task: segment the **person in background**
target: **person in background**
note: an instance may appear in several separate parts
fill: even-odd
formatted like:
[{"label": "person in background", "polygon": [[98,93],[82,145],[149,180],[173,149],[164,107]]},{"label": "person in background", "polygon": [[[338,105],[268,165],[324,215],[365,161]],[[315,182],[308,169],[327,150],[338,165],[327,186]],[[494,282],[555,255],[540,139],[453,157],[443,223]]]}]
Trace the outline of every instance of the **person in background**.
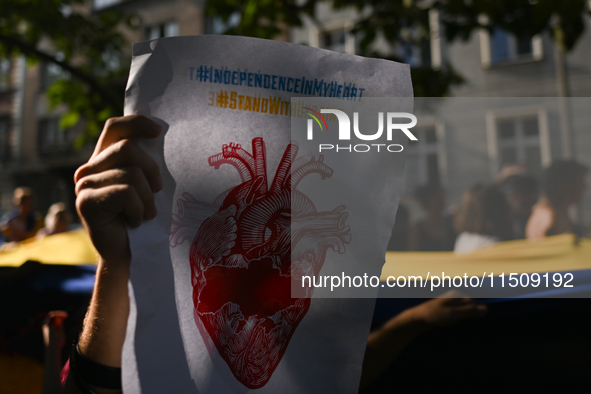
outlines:
[{"label": "person in background", "polygon": [[389,251],[408,251],[409,247],[410,219],[410,215],[408,209],[404,205],[400,203],[397,210],[395,221],[393,228],[392,233],[387,249]]},{"label": "person in background", "polygon": [[456,235],[453,228],[451,217],[445,214],[445,192],[439,184],[428,184],[418,188],[415,194],[415,196],[427,214],[425,218],[414,225],[411,230],[410,239],[410,250],[419,251],[449,251],[453,250],[455,237]]},{"label": "person in background", "polygon": [[71,219],[71,217],[64,204],[60,202],[52,204],[45,218],[45,227],[38,231],[36,237],[41,238],[45,237],[46,235],[50,235],[62,233],[68,231]]},{"label": "person in background", "polygon": [[481,248],[486,247],[498,242],[512,239],[513,233],[513,221],[511,213],[511,207],[504,194],[494,185],[489,186],[475,185],[468,190],[465,194],[455,220],[455,227],[459,234],[456,240],[454,251],[458,254],[469,253]]},{"label": "person in background", "polygon": [[532,213],[526,225],[526,238],[531,239],[538,239],[548,236],[565,233],[579,233],[583,231],[577,231],[576,227],[569,216],[569,209],[581,201],[585,188],[585,178],[588,172],[588,168],[572,160],[559,160],[554,162],[544,171],[542,183],[542,198],[533,208]]},{"label": "person in background", "polygon": [[[6,241],[3,231],[0,231],[0,250],[1,250]],[[3,228],[2,219],[4,215],[3,214],[1,206],[0,208],[0,228],[4,229]]]},{"label": "person in background", "polygon": [[68,316],[67,312],[63,311],[50,311],[47,316],[42,327],[45,350],[44,372],[43,387],[42,394],[59,394],[63,393],[63,388],[62,379],[65,384],[65,377],[61,377],[62,365],[62,351],[66,342],[66,335],[64,327],[64,321]]},{"label": "person in background", "polygon": [[516,175],[528,175],[528,168],[527,164],[521,163],[516,164],[512,164],[504,165],[502,169],[497,176],[494,183],[498,185],[502,184],[509,178]]},{"label": "person in background", "polygon": [[525,230],[527,222],[531,214],[533,207],[539,198],[539,182],[533,176],[522,174],[509,176],[505,179],[500,186],[504,192],[512,208],[513,222],[513,239],[525,239]]},{"label": "person in background", "polygon": [[19,242],[35,236],[37,232],[43,225],[43,221],[41,217],[37,212],[33,211],[33,197],[31,189],[27,187],[17,187],[14,192],[13,202],[16,208],[9,212],[2,217],[2,229],[7,241],[12,242]]}]

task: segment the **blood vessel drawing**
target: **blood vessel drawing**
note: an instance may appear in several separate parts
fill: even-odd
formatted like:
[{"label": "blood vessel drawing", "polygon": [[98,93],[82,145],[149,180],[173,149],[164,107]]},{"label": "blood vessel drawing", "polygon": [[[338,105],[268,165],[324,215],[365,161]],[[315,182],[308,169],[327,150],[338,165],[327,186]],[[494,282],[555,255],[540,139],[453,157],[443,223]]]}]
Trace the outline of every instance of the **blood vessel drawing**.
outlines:
[{"label": "blood vessel drawing", "polygon": [[[240,175],[241,183],[222,194],[214,202],[214,213],[203,221],[192,241],[189,258],[191,269],[195,321],[210,351],[217,351],[238,381],[248,388],[255,389],[265,386],[280,362],[297,327],[309,310],[313,288],[302,288],[302,276],[318,276],[329,248],[338,253],[345,253],[345,244],[351,243],[350,228],[345,224],[348,214],[342,205],[330,211],[317,211],[313,201],[296,188],[305,176],[316,173],[323,179],[332,176],[333,170],[323,162],[323,157],[295,160],[298,148],[294,143],[287,146],[271,183],[268,182],[265,145],[262,138],[253,138],[252,143],[252,154],[237,144],[223,145],[222,152],[209,158],[209,164],[217,169],[224,164],[233,165]],[[173,220],[171,247],[183,242],[181,227],[187,210],[182,208],[195,200],[190,194],[184,193],[177,203],[179,209]],[[303,289],[300,298],[292,298],[292,285]]]}]

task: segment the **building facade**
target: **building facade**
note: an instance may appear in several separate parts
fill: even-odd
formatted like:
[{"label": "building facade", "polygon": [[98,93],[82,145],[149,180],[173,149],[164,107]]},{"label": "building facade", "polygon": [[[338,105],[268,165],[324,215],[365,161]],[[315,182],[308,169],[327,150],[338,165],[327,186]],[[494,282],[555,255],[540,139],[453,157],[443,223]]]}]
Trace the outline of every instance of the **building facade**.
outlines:
[{"label": "building facade", "polygon": [[[75,150],[75,141],[82,131],[82,124],[67,130],[60,129],[59,119],[66,108],[49,108],[46,90],[51,83],[61,76],[62,71],[56,65],[43,63],[29,66],[23,56],[0,60],[0,212],[6,212],[12,208],[12,193],[15,187],[27,186],[33,189],[36,210],[44,214],[52,203],[60,201],[65,203],[71,211],[75,212],[75,199],[73,177],[74,171],[91,157],[93,146],[86,146]],[[123,29],[129,43],[168,36],[203,34],[205,30],[204,1],[180,0],[161,1],[151,0],[94,0],[87,5],[93,12],[98,13],[113,10],[136,16],[138,28],[134,30]],[[122,54],[121,61],[130,61],[131,46],[128,53]]]},{"label": "building facade", "polygon": [[[576,98],[565,105],[554,99],[564,85],[559,82],[555,46],[548,33],[522,40],[498,29],[493,35],[484,30],[473,35],[465,42],[446,43],[436,9],[429,13],[430,39],[419,46],[401,45],[394,48],[379,36],[374,45],[383,52],[395,54],[412,66],[439,68],[449,64],[465,79],[464,83],[453,88],[452,97],[437,105],[418,100],[415,112],[420,116],[416,131],[420,141],[407,148],[406,195],[411,196],[419,185],[438,181],[447,189],[449,204],[458,204],[463,192],[475,182],[491,182],[505,165],[524,163],[532,175],[539,176],[543,167],[560,158],[573,157],[591,168],[591,133],[587,131],[586,97],[591,97],[591,33],[588,18],[585,33],[566,58],[568,80],[567,91]],[[54,201],[65,201],[72,210],[74,206],[72,174],[77,167],[88,159],[92,149],[73,150],[73,141],[80,130],[60,130],[58,119],[64,108],[49,109],[44,89],[61,73],[51,65],[27,66],[24,58],[0,59],[0,193],[2,209],[10,209],[12,189],[17,186],[32,186],[36,195],[36,209],[43,211]],[[138,29],[125,31],[130,43],[162,37],[222,32],[224,27],[220,20],[205,16],[205,0],[92,0],[92,12],[99,13],[114,10],[137,16]],[[358,52],[358,38],[351,31],[358,14],[354,9],[333,10],[328,2],[318,6],[315,21],[307,19],[302,27],[291,28],[286,35],[291,42],[353,54]],[[587,191],[584,206],[578,211],[587,227],[591,222],[591,193]],[[462,99],[478,97],[491,99]]]},{"label": "building facade", "polygon": [[[437,10],[431,10],[429,15],[430,35],[427,45],[390,47],[379,37],[375,45],[385,53],[393,53],[412,66],[427,66],[437,69],[448,64],[466,80],[463,84],[453,87],[451,97],[443,99],[415,99],[415,112],[420,122],[414,130],[420,140],[408,146],[405,174],[405,195],[403,199],[417,216],[421,214],[412,198],[415,190],[422,185],[439,181],[447,191],[448,203],[454,205],[459,203],[465,190],[477,183],[492,183],[504,167],[514,164],[524,164],[530,174],[539,178],[543,168],[558,159],[573,158],[591,169],[591,137],[588,110],[591,104],[591,26],[589,17],[585,21],[585,32],[574,48],[566,57],[567,83],[560,79],[555,45],[549,33],[521,39],[498,29],[492,34],[484,30],[471,35],[468,41],[446,42]],[[353,9],[335,11],[325,4],[317,9],[316,21],[306,20],[304,26],[292,29],[292,42],[355,54],[358,44],[351,30],[358,15]],[[576,212],[577,220],[589,230],[591,226],[591,187],[587,187],[583,202]],[[562,101],[558,99],[561,89],[573,97]],[[591,172],[586,183],[591,186]]]}]

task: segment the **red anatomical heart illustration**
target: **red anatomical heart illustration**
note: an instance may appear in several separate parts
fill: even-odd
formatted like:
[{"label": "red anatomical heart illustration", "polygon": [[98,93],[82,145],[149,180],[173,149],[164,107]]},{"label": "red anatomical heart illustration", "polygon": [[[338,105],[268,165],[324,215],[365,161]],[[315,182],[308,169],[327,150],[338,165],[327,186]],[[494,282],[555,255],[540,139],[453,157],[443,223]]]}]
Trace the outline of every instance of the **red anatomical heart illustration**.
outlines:
[{"label": "red anatomical heart illustration", "polygon": [[268,382],[283,356],[292,336],[309,309],[313,289],[305,288],[301,298],[291,298],[291,285],[302,287],[302,275],[317,276],[323,266],[328,248],[343,254],[351,238],[345,222],[348,215],[343,205],[331,211],[318,212],[310,198],[295,189],[300,181],[309,174],[318,173],[323,179],[332,176],[333,170],[324,163],[322,156],[294,163],[298,149],[293,143],[287,146],[271,184],[267,180],[266,151],[262,137],[252,140],[252,155],[238,144],[224,145],[220,153],[209,158],[209,164],[217,169],[223,164],[233,165],[241,176],[241,183],[221,195],[218,199],[219,209],[202,223],[192,242],[190,253],[195,319],[205,341],[213,345],[239,382],[251,389],[261,388]]}]

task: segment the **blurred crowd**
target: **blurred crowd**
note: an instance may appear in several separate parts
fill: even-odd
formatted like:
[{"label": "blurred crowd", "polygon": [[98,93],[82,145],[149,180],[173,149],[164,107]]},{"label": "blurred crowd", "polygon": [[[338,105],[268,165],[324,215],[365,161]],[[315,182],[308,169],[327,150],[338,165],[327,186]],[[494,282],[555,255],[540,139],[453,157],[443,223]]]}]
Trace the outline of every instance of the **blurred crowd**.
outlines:
[{"label": "blurred crowd", "polygon": [[515,165],[504,168],[494,182],[489,184],[478,183],[466,190],[459,206],[447,208],[445,191],[440,184],[429,184],[421,186],[416,190],[414,197],[424,212],[424,217],[412,224],[410,218],[410,209],[402,203],[399,206],[392,238],[388,250],[399,251],[454,251],[458,254],[468,253],[501,241],[524,239],[538,239],[548,236],[565,233],[572,233],[581,236],[586,235],[584,227],[575,221],[572,213],[581,201],[585,188],[585,178],[589,169],[573,160],[557,160],[544,170],[541,179],[529,174],[525,166]]},{"label": "blurred crowd", "polygon": [[33,194],[31,188],[25,187],[18,187],[14,190],[13,197],[13,202],[14,208],[1,216],[0,222],[2,230],[0,234],[0,250],[6,250],[14,247],[19,242],[27,240],[40,239],[48,235],[58,234],[71,230],[71,216],[63,202],[57,202],[51,205],[45,217],[33,209],[34,204]]}]

